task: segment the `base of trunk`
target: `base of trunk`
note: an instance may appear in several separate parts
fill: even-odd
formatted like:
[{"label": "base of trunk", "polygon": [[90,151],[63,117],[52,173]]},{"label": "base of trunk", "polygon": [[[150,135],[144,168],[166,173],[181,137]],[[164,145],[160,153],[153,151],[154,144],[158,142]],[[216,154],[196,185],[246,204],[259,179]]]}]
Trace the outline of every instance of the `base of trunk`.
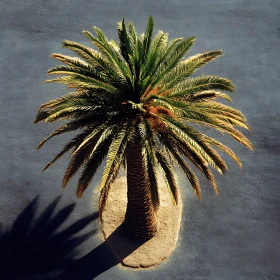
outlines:
[{"label": "base of trunk", "polygon": [[111,189],[107,204],[103,212],[102,221],[102,226],[103,236],[108,247],[123,266],[134,268],[144,268],[156,266],[169,257],[176,247],[178,239],[181,221],[182,203],[180,196],[178,205],[176,207],[172,202],[171,197],[163,179],[160,175],[158,181],[160,196],[160,205],[157,214],[158,219],[161,223],[157,223],[158,229],[155,234],[154,237],[147,241],[139,241],[139,239],[134,239],[127,236],[127,229],[124,229],[125,225],[124,221],[125,217],[127,202],[127,186],[126,177],[124,176],[116,179]]}]

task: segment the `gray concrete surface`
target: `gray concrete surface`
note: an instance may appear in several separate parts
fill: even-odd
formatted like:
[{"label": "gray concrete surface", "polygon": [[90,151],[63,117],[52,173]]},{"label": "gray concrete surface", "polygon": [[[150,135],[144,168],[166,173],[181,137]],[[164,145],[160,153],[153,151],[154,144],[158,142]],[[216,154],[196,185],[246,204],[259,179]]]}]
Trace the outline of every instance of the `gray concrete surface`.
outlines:
[{"label": "gray concrete surface", "polygon": [[[123,16],[134,22],[137,30],[143,32],[148,15],[153,15],[155,20],[155,30],[161,29],[170,33],[170,38],[196,36],[197,40],[190,54],[216,49],[223,49],[225,55],[201,70],[198,74],[214,74],[230,78],[236,86],[236,93],[231,94],[233,105],[245,114],[253,131],[244,133],[250,138],[255,148],[253,153],[226,137],[218,136],[224,143],[229,145],[240,157],[243,163],[241,171],[227,156],[229,171],[225,176],[216,175],[220,195],[216,197],[206,181],[202,179],[202,201],[197,201],[189,185],[179,173],[184,203],[184,210],[179,245],[171,259],[156,269],[141,271],[122,270],[110,259],[109,254],[102,246],[99,234],[93,235],[77,249],[79,260],[71,273],[71,278],[80,280],[101,279],[142,279],[167,280],[171,279],[204,280],[280,280],[280,191],[279,161],[280,149],[280,96],[279,84],[280,64],[279,48],[280,38],[280,2],[276,0],[253,0],[153,1],[102,0],[90,1],[55,0],[42,1],[28,0],[22,1],[0,0],[0,165],[0,221],[8,228],[28,204],[39,194],[37,216],[58,196],[62,195],[58,210],[75,201],[75,178],[64,191],[60,188],[62,176],[67,164],[67,156],[41,175],[41,170],[60,150],[70,136],[60,136],[46,144],[40,151],[36,150],[38,143],[58,125],[32,124],[38,108],[42,103],[68,92],[65,87],[54,84],[41,84],[47,77],[46,71],[57,63],[48,56],[54,52],[69,53],[60,47],[61,40],[67,39],[90,45],[81,31],[95,25],[104,30],[108,38],[117,39],[116,24]],[[61,220],[61,229],[69,226],[80,219],[96,211],[96,203],[92,201],[92,188],[89,188],[68,219]],[[81,230],[81,235],[100,228],[96,220]],[[97,185],[101,170],[92,184]],[[22,231],[27,230],[26,224],[22,223]],[[0,272],[5,269],[0,262]],[[18,269],[11,266],[11,270]]]}]

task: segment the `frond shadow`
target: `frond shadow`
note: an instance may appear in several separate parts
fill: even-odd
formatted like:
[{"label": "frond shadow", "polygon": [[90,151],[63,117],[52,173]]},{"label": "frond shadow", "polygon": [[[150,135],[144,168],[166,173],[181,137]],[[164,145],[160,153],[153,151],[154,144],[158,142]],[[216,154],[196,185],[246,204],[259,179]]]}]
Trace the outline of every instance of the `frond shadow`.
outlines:
[{"label": "frond shadow", "polygon": [[96,232],[95,230],[78,235],[88,224],[98,218],[98,213],[94,213],[79,220],[62,230],[58,231],[60,226],[66,221],[75,208],[75,203],[70,204],[57,211],[55,209],[61,197],[56,198],[37,218],[36,214],[38,203],[38,196],[30,202],[19,215],[8,230],[4,230],[0,223],[0,279],[7,280],[14,280],[19,279],[23,280],[44,279],[51,279],[71,265],[76,259],[77,251],[77,247]]}]

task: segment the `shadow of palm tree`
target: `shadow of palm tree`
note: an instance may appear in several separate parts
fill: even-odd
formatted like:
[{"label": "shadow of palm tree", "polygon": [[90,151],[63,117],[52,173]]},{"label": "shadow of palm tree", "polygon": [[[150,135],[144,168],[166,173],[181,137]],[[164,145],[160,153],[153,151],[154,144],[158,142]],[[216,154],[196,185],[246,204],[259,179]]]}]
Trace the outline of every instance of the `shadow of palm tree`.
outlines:
[{"label": "shadow of palm tree", "polygon": [[38,203],[38,196],[34,200],[29,203],[16,219],[9,230],[5,230],[0,225],[0,279],[7,280],[15,280],[19,279],[23,280],[42,279],[51,279],[56,275],[71,265],[76,259],[77,252],[76,248],[97,231],[95,230],[77,236],[77,234],[98,217],[98,213],[91,214],[77,221],[63,230],[58,232],[59,227],[64,223],[75,208],[75,202],[57,211],[55,209],[61,197],[56,198],[37,218],[35,217]]},{"label": "shadow of palm tree", "polygon": [[[130,240],[126,237],[124,232],[122,226],[119,226],[105,241],[79,260],[69,268],[59,275],[55,280],[91,280],[95,278],[104,272],[120,263],[120,262],[145,243],[145,241]],[[114,252],[118,255],[117,259],[109,248],[113,246],[114,248]]]}]

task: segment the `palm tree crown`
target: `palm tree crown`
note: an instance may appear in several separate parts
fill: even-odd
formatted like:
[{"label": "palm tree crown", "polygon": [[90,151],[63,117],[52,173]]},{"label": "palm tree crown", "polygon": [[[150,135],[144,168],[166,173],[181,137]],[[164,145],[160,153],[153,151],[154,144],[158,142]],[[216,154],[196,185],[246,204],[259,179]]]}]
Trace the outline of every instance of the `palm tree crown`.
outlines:
[{"label": "palm tree crown", "polygon": [[119,44],[108,40],[100,29],[94,26],[96,37],[88,31],[83,31],[84,35],[94,44],[97,50],[72,41],[64,40],[62,46],[76,53],[80,58],[58,54],[50,55],[64,64],[50,69],[48,73],[62,76],[46,81],[66,84],[76,90],[40,106],[34,123],[42,121],[50,123],[60,120],[71,120],[58,128],[39,144],[38,149],[49,139],[66,132],[82,129],[43,170],[44,171],[67,152],[72,150],[69,163],[63,178],[62,186],[65,187],[69,181],[80,168],[82,169],[77,185],[77,196],[81,197],[102,162],[106,157],[106,163],[100,185],[101,194],[99,202],[100,212],[102,212],[110,189],[122,164],[126,167],[128,157],[127,146],[136,139],[142,154],[142,162],[148,176],[152,203],[156,210],[159,203],[157,183],[156,166],[160,167],[175,203],[178,201],[178,191],[175,175],[172,168],[175,164],[183,170],[199,199],[201,193],[198,179],[186,159],[199,169],[207,177],[217,193],[217,187],[210,167],[222,174],[227,170],[227,165],[214,148],[215,147],[226,153],[241,167],[241,162],[231,149],[214,139],[198,131],[192,124],[204,125],[215,129],[222,133],[226,133],[245,146],[252,149],[251,143],[235,126],[250,129],[242,112],[214,100],[221,98],[232,101],[224,91],[234,92],[234,85],[229,79],[210,75],[189,78],[195,71],[223,54],[221,50],[211,51],[185,58],[184,57],[195,41],[195,37],[185,38],[178,38],[168,41],[168,33],[160,31],[153,36],[153,18],[149,17],[145,32],[138,36],[132,21],[127,26],[124,19],[118,23]]}]

